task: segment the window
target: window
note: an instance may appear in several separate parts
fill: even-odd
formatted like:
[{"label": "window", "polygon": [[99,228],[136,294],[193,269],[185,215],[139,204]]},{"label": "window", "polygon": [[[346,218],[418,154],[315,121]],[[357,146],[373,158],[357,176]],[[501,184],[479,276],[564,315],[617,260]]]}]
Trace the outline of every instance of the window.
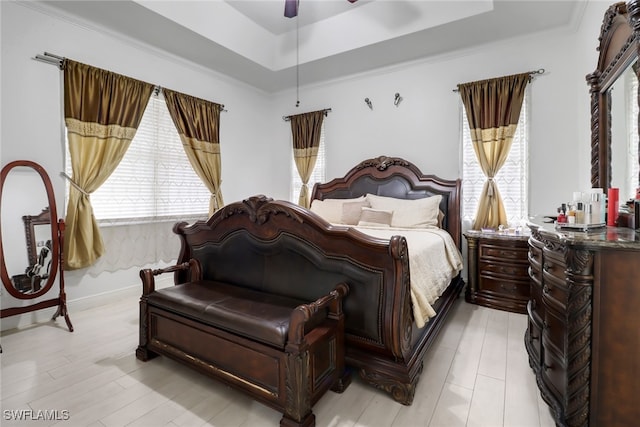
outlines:
[{"label": "window", "polygon": [[[312,191],[315,183],[321,183],[325,181],[325,127],[323,122],[321,129],[321,133],[317,159],[315,166],[308,183],[309,193]],[[292,181],[290,200],[294,203],[298,203],[300,193],[302,186],[302,181],[299,175],[293,156],[293,149],[292,151],[291,161]]]},{"label": "window", "polygon": [[[504,165],[495,177],[506,211],[509,224],[520,225],[528,219],[528,140],[529,92],[527,88],[525,95],[518,124],[509,155]],[[460,101],[461,111],[460,115],[462,134],[462,173],[463,177],[462,188],[463,201],[462,206],[462,220],[468,224],[472,224],[475,218],[479,199],[486,178],[479,165],[472,145],[469,126],[464,105]]]},{"label": "window", "polygon": [[[144,222],[191,217],[207,218],[210,196],[208,190],[194,171],[185,154],[181,141],[163,98],[159,96],[151,96],[137,132],[120,164],[103,185],[90,196],[96,219],[100,222]],[[67,155],[67,172],[71,173],[70,159]]]}]

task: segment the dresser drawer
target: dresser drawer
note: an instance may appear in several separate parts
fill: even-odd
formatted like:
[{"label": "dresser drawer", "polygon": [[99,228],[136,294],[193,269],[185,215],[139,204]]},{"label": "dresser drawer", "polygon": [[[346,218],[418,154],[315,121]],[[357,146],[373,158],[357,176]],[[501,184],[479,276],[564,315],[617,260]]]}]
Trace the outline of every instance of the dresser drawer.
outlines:
[{"label": "dresser drawer", "polygon": [[525,338],[525,344],[529,357],[530,364],[536,372],[539,370],[540,364],[542,359],[541,344],[542,337],[541,326],[536,320],[532,307],[532,301],[529,301],[527,307],[528,315],[529,315],[527,328]]},{"label": "dresser drawer", "polygon": [[541,376],[543,381],[546,385],[548,390],[553,394],[556,400],[563,402],[566,394],[567,386],[567,369],[565,365],[551,349],[547,349],[543,340],[543,360],[541,368]]},{"label": "dresser drawer", "polygon": [[566,345],[566,325],[563,317],[550,309],[546,309],[544,315],[543,333],[544,341],[544,345],[545,349],[550,348],[560,357],[564,360],[564,356],[567,352]]},{"label": "dresser drawer", "polygon": [[528,279],[522,281],[510,280],[489,275],[481,274],[479,278],[479,290],[482,292],[488,291],[506,297],[528,300],[529,299],[530,287]]},{"label": "dresser drawer", "polygon": [[541,268],[542,264],[542,252],[543,254],[542,248],[536,246],[530,243],[529,248],[528,257],[530,264],[538,266],[538,268]]},{"label": "dresser drawer", "polygon": [[569,291],[565,284],[566,283],[561,283],[543,273],[543,283],[542,294],[544,303],[555,308],[557,310],[561,312],[565,312],[567,305]]},{"label": "dresser drawer", "polygon": [[541,284],[534,279],[531,279],[530,286],[529,314],[533,317],[536,322],[541,325],[544,319],[544,315],[545,311],[544,308],[542,288]]},{"label": "dresser drawer", "polygon": [[555,252],[549,251],[543,251],[542,269],[546,276],[550,277],[561,283],[566,283],[566,265],[564,261],[561,257],[562,255]]}]

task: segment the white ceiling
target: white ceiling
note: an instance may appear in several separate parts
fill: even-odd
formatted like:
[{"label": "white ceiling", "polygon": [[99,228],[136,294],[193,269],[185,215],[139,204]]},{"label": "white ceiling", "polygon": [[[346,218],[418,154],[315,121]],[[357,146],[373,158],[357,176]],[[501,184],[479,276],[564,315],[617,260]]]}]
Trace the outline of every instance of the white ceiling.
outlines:
[{"label": "white ceiling", "polygon": [[300,85],[332,79],[381,67],[470,48],[497,41],[550,30],[575,28],[582,16],[586,2],[579,0],[363,0],[351,3],[346,0],[300,0],[298,18],[284,18],[284,0],[175,0],[171,1],[135,0],[50,1],[43,0],[36,3],[48,10],[125,36],[183,58],[201,66],[232,77],[267,92],[275,92],[294,87],[296,83],[296,64],[299,64]]}]

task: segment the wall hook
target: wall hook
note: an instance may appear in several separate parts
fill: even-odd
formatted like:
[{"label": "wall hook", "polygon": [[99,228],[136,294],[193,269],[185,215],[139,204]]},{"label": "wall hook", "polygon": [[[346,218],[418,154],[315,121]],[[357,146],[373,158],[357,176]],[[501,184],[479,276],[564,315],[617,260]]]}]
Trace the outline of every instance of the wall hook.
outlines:
[{"label": "wall hook", "polygon": [[394,104],[397,108],[398,107],[403,98],[401,97],[399,93],[396,93],[395,96],[394,100]]},{"label": "wall hook", "polygon": [[371,100],[367,97],[364,101],[368,107],[372,110],[373,110],[373,108]]}]

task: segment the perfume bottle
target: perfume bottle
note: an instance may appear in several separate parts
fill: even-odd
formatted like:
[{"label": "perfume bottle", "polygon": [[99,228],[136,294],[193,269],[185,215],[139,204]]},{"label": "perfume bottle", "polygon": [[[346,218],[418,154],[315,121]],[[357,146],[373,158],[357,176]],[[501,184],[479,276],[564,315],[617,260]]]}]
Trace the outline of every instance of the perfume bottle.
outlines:
[{"label": "perfume bottle", "polygon": [[567,218],[565,212],[565,210],[561,207],[560,207],[556,210],[558,211],[557,222],[558,223],[567,223]]},{"label": "perfume bottle", "polygon": [[575,220],[576,224],[583,224],[585,223],[584,210],[584,206],[582,202],[577,202],[577,204],[575,214]]}]

